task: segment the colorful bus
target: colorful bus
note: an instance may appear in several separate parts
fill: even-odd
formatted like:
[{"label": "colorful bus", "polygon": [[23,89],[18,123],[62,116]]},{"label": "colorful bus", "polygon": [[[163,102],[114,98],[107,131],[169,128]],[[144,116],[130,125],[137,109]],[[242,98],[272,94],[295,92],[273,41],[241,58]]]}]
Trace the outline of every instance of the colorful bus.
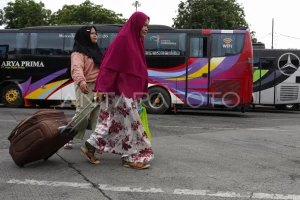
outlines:
[{"label": "colorful bus", "polygon": [[286,49],[265,49],[264,44],[253,44],[254,58],[253,92],[253,105],[259,105],[274,106],[278,109],[290,109],[298,107],[300,103],[300,95],[299,91],[300,83],[300,50]]},{"label": "colorful bus", "polygon": [[[252,98],[253,62],[253,53],[250,33],[247,29],[235,30],[209,30],[193,29],[189,30],[177,29],[161,25],[150,25],[148,34],[145,39],[145,49],[149,78],[149,96],[144,102],[149,113],[161,114],[180,106],[187,106],[195,108],[206,106],[225,106],[233,108],[239,107],[244,113],[246,105],[250,103]],[[1,57],[0,82],[1,102],[7,107],[33,106],[38,105],[44,107],[52,105],[59,105],[63,102],[75,99],[74,83],[70,75],[70,56],[76,31],[82,26],[44,26],[42,27],[31,27],[14,30],[0,30],[0,52]],[[122,25],[96,25],[99,37],[98,41],[102,51],[106,49],[115,37]]]}]

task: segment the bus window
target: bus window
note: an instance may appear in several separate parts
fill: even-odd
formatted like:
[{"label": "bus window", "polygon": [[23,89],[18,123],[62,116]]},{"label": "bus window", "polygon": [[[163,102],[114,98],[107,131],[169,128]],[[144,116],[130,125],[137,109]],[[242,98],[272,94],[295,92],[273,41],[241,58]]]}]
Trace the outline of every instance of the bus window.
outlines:
[{"label": "bus window", "polygon": [[98,36],[98,44],[101,50],[101,52],[104,52],[111,42],[111,37],[112,33],[99,33]]},{"label": "bus window", "polygon": [[199,38],[193,37],[195,38],[190,38],[190,57],[207,57],[207,38]]},{"label": "bus window", "polygon": [[145,38],[145,47],[146,55],[159,56],[185,56],[186,52],[185,48],[185,33],[148,33]]},{"label": "bus window", "polygon": [[2,59],[5,59],[7,54],[7,45],[0,45],[0,58],[1,60],[0,61],[2,61]]},{"label": "bus window", "polygon": [[66,55],[70,55],[72,52],[74,43],[75,33],[65,33],[64,36],[65,40],[64,45],[64,49],[63,54]]},{"label": "bus window", "polygon": [[104,52],[114,39],[116,37],[117,33],[102,33],[98,34],[98,44],[102,52]]},{"label": "bus window", "polygon": [[15,54],[16,52],[16,33],[0,33],[0,45],[8,45],[9,48],[7,53],[10,54]]},{"label": "bus window", "polygon": [[111,42],[116,38],[117,34],[118,33],[112,33],[111,36],[111,40],[110,38]]},{"label": "bus window", "polygon": [[[112,41],[116,35],[115,33],[98,33],[98,40],[97,42],[99,46],[101,51],[104,52],[109,45]],[[65,36],[64,53],[65,54],[70,55],[72,53],[72,49],[73,49],[75,33],[66,33]]]},{"label": "bus window", "polygon": [[242,50],[244,45],[245,35],[246,34],[212,34],[212,57],[222,57],[230,55],[235,55],[241,53]]},{"label": "bus window", "polygon": [[186,55],[186,49],[185,51],[186,47],[186,34],[180,34],[179,37],[179,50],[181,51],[181,55],[184,56]]},{"label": "bus window", "polygon": [[63,43],[64,37],[60,37],[62,33],[31,33],[30,42],[30,44],[31,54],[42,55],[62,55],[63,53]]},{"label": "bus window", "polygon": [[18,54],[27,54],[28,52],[27,43],[28,45],[28,38],[29,34],[27,33],[17,33],[16,38],[16,50]]},{"label": "bus window", "polygon": [[274,70],[274,60],[270,59],[264,59],[260,61],[261,65],[261,69],[264,70]]}]

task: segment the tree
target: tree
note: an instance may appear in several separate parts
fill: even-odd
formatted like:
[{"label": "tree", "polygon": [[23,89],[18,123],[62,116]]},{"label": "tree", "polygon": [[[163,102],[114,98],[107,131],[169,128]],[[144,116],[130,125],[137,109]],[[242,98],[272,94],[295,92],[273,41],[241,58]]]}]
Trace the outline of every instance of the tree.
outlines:
[{"label": "tree", "polygon": [[186,0],[186,2],[180,2],[178,8],[178,14],[176,18],[173,18],[174,23],[173,26],[174,28],[183,29],[192,29],[196,28],[209,29],[237,29],[243,27],[247,27],[248,25],[245,19],[244,9],[234,0]]},{"label": "tree", "polygon": [[86,1],[79,5],[65,5],[51,16],[50,24],[53,25],[72,25],[95,24],[112,24],[123,23],[127,20],[123,18],[122,19],[122,14],[118,14],[111,10],[106,9],[101,5],[96,5],[92,3],[88,0],[86,0]]},{"label": "tree", "polygon": [[254,31],[249,32],[251,33],[252,43],[258,43],[258,41],[256,37],[255,36],[256,32]]},{"label": "tree", "polygon": [[0,9],[0,25],[4,24],[4,21],[3,10]]},{"label": "tree", "polygon": [[16,29],[31,26],[35,26],[48,25],[49,23],[49,18],[51,14],[50,10],[44,8],[44,4],[42,2],[38,3],[37,3],[33,0],[15,0],[15,2],[9,2],[6,7],[2,8],[4,9],[0,11],[0,25],[6,25],[5,28]]}]

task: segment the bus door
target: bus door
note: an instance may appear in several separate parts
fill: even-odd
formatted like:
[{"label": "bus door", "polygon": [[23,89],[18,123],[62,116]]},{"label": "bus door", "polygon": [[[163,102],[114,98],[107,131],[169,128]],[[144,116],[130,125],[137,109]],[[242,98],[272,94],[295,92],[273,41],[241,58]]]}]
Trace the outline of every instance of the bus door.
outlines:
[{"label": "bus door", "polygon": [[209,104],[209,67],[208,49],[209,45],[208,44],[209,38],[207,36],[192,34],[188,38],[188,46],[189,48],[187,52],[187,69],[186,78],[187,82],[186,93],[186,103],[190,106],[196,107],[205,106]]},{"label": "bus door", "polygon": [[275,64],[276,58],[272,57],[261,57],[260,56],[258,68],[259,66],[259,104],[275,104],[276,87],[275,78],[276,80],[276,75]]},{"label": "bus door", "polygon": [[0,75],[1,79],[0,80],[0,84],[4,79],[5,81],[5,76],[4,78],[5,73],[3,73],[3,71],[5,67],[6,66],[2,63],[7,60],[8,56],[8,45],[0,45]]}]

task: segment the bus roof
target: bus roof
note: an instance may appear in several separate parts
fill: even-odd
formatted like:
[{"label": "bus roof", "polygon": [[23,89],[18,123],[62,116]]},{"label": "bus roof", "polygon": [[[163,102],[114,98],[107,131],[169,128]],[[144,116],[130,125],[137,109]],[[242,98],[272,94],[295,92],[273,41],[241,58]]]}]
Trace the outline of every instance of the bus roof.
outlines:
[{"label": "bus roof", "polygon": [[[175,29],[169,26],[163,25],[149,25],[149,31],[154,32],[152,31],[169,32],[179,32],[184,33],[182,32],[191,33],[214,34],[215,33],[242,33],[242,34],[246,33],[247,29],[227,30],[223,30],[203,29]],[[22,31],[26,32],[39,31],[47,31],[51,32],[54,31],[62,31],[60,30],[69,31],[76,31],[81,27],[85,25],[61,25],[59,26],[40,26],[28,27],[17,29],[6,29],[0,30],[0,32],[15,32]],[[116,32],[124,25],[122,24],[93,24],[97,29],[104,32],[108,31],[112,31]]]},{"label": "bus roof", "polygon": [[299,52],[300,50],[300,49],[253,49],[254,51],[267,52]]},{"label": "bus roof", "polygon": [[[39,26],[22,28],[19,30],[58,30],[62,29],[67,30],[76,30],[85,25],[66,25],[64,26]],[[123,24],[92,24],[94,25],[89,24],[90,26],[94,26],[98,29],[102,29],[100,30],[107,29],[111,30],[115,29],[117,30],[123,26]],[[174,29],[168,26],[162,25],[149,25],[149,28],[157,30],[174,30]]]}]

